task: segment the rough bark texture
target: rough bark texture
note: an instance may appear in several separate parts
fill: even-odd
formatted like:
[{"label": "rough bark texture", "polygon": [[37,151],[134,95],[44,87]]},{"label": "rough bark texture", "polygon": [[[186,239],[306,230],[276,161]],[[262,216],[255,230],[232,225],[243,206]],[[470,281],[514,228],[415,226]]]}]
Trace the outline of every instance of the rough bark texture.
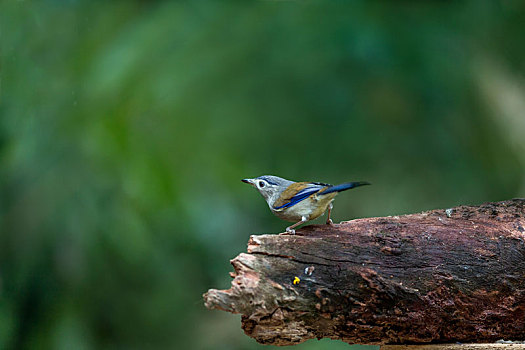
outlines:
[{"label": "rough bark texture", "polygon": [[525,198],[495,203],[488,203],[475,208],[466,206],[402,216],[358,219],[331,226],[325,225],[307,226],[298,230],[296,235],[267,235],[251,236],[247,253],[242,253],[231,261],[235,269],[231,290],[209,290],[204,296],[206,307],[242,314],[242,326],[246,334],[263,344],[292,345],[313,338],[327,337],[360,344],[470,343],[493,342],[500,339],[525,341]]},{"label": "rough bark texture", "polygon": [[389,345],[381,346],[380,350],[520,350],[525,349],[525,345],[521,344],[496,344],[484,343],[482,344],[443,344],[421,345]]}]

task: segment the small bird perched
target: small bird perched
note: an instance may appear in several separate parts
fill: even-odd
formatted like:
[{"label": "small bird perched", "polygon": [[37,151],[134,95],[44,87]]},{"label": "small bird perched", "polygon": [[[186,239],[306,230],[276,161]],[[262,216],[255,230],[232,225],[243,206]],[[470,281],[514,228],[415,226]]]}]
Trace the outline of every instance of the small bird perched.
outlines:
[{"label": "small bird perched", "polygon": [[286,228],[286,233],[295,234],[294,228],[307,221],[315,219],[323,214],[328,208],[328,217],[326,223],[331,224],[333,223],[330,216],[333,206],[332,202],[337,194],[339,192],[365,185],[371,185],[367,182],[351,182],[338,185],[333,185],[317,182],[296,182],[270,175],[265,175],[250,179],[242,179],[243,182],[253,185],[261,194],[265,199],[271,211],[277,216],[282,219],[296,223]]}]

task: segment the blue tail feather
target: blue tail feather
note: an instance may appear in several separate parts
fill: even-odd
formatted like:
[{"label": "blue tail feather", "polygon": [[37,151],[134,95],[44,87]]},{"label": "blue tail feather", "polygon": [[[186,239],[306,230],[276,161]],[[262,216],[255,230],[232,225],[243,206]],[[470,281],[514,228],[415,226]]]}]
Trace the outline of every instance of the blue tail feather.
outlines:
[{"label": "blue tail feather", "polygon": [[343,191],[357,187],[365,185],[370,185],[370,183],[362,181],[360,182],[353,182],[345,183],[333,186],[332,186],[321,192],[317,195],[322,195],[331,193],[335,192],[339,192]]}]

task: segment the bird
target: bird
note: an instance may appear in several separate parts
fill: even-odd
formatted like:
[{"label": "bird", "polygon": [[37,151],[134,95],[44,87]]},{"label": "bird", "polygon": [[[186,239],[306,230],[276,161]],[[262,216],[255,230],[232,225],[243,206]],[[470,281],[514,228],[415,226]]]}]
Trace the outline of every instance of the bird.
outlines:
[{"label": "bird", "polygon": [[295,227],[308,221],[313,220],[324,214],[328,208],[326,224],[334,224],[330,217],[333,206],[332,202],[337,194],[343,191],[365,185],[370,185],[370,183],[365,181],[349,182],[335,185],[319,182],[296,182],[272,175],[264,175],[254,178],[250,178],[242,179],[241,181],[249,184],[256,188],[266,201],[272,213],[278,217],[287,221],[295,222],[296,223],[286,228],[286,233],[291,234],[295,234]]}]

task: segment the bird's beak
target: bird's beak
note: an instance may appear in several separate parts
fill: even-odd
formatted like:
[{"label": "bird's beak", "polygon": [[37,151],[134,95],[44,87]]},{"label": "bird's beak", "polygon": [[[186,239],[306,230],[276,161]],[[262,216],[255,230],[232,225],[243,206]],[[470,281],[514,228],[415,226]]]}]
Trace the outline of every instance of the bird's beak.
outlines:
[{"label": "bird's beak", "polygon": [[242,179],[241,181],[245,183],[247,183],[253,185],[254,185],[253,180],[251,179]]}]

